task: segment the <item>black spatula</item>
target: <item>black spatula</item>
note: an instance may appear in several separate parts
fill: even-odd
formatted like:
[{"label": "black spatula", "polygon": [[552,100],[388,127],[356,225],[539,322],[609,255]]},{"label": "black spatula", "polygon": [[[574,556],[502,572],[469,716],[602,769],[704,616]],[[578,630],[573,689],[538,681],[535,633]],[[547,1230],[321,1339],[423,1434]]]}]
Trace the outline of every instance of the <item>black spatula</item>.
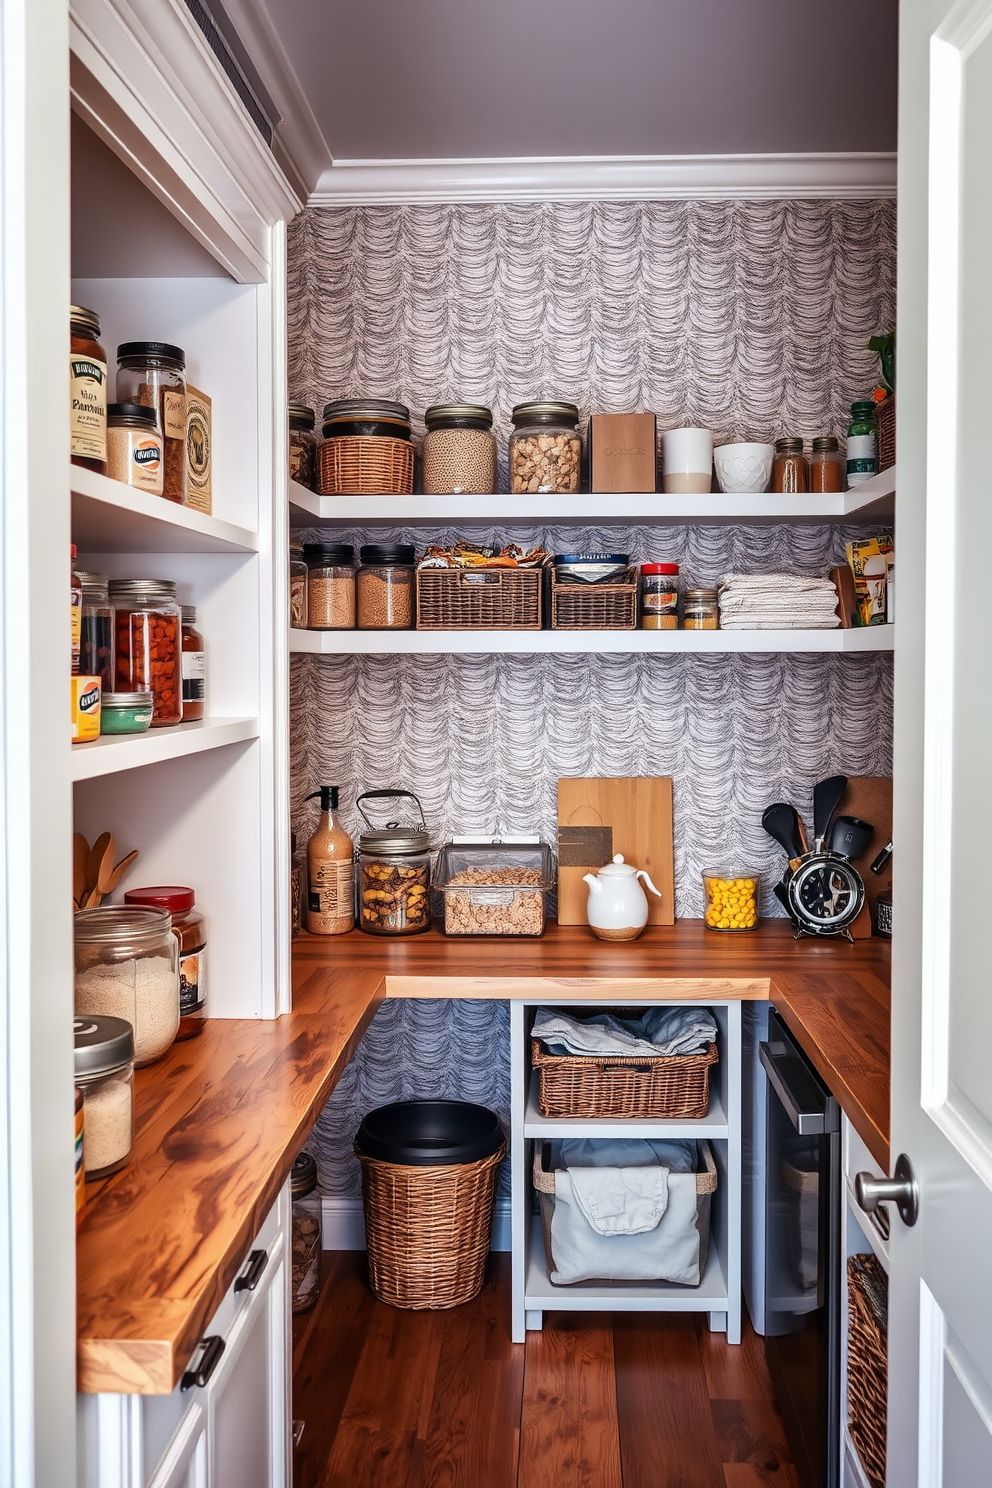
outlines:
[{"label": "black spatula", "polygon": [[768,806],[763,813],[761,821],[764,829],[785,851],[792,867],[796,865],[803,851],[797,815],[794,807],[787,803],[779,802]]},{"label": "black spatula", "polygon": [[847,777],[840,775],[824,779],[815,785],[813,794],[814,834],[814,850],[821,853],[834,813],[840,804],[847,786]]}]

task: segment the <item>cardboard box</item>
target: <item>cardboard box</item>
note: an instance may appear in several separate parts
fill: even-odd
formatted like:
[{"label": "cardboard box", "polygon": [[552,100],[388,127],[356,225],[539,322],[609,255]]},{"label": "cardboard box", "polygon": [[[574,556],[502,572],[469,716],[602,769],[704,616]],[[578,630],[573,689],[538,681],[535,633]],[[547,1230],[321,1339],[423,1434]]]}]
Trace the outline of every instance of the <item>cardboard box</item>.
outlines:
[{"label": "cardboard box", "polygon": [[191,385],[187,385],[187,425],[186,440],[187,462],[187,506],[209,515],[212,510],[211,463],[211,434],[212,404],[210,398]]},{"label": "cardboard box", "polygon": [[73,743],[89,742],[99,737],[101,716],[101,680],[100,676],[72,675],[71,680],[71,738]]},{"label": "cardboard box", "polygon": [[657,442],[656,415],[648,413],[633,414],[595,414],[590,416],[588,433],[590,476],[590,490],[595,493],[653,493],[656,489],[656,450]]}]

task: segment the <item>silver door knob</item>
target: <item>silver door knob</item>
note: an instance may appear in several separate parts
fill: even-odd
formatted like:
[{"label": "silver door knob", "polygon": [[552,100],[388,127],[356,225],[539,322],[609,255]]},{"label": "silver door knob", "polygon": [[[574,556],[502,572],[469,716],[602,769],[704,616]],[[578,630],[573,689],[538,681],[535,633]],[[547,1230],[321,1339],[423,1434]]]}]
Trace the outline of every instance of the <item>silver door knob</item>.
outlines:
[{"label": "silver door knob", "polygon": [[872,1213],[881,1205],[895,1204],[900,1217],[909,1228],[916,1224],[919,1211],[919,1187],[909,1158],[904,1154],[900,1154],[895,1164],[894,1175],[891,1179],[877,1178],[866,1172],[859,1172],[854,1178],[854,1192],[856,1201],[865,1213]]}]

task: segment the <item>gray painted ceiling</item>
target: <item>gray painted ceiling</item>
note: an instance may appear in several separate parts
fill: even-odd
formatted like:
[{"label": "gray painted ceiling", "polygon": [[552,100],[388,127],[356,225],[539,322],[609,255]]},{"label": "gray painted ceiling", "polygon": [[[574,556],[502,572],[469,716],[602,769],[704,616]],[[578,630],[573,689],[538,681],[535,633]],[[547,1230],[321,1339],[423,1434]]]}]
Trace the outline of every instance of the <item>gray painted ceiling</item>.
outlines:
[{"label": "gray painted ceiling", "polygon": [[897,0],[498,0],[263,0],[335,160],[892,151],[896,143]]}]

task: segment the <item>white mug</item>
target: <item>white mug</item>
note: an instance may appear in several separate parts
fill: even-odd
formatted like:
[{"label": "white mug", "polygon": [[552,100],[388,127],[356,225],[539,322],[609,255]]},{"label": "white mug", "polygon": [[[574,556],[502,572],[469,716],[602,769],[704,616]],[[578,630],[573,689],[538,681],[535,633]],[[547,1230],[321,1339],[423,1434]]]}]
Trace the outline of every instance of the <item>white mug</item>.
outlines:
[{"label": "white mug", "polygon": [[700,494],[710,492],[712,487],[713,438],[712,431],[696,428],[685,428],[662,432],[663,492],[673,494]]}]

